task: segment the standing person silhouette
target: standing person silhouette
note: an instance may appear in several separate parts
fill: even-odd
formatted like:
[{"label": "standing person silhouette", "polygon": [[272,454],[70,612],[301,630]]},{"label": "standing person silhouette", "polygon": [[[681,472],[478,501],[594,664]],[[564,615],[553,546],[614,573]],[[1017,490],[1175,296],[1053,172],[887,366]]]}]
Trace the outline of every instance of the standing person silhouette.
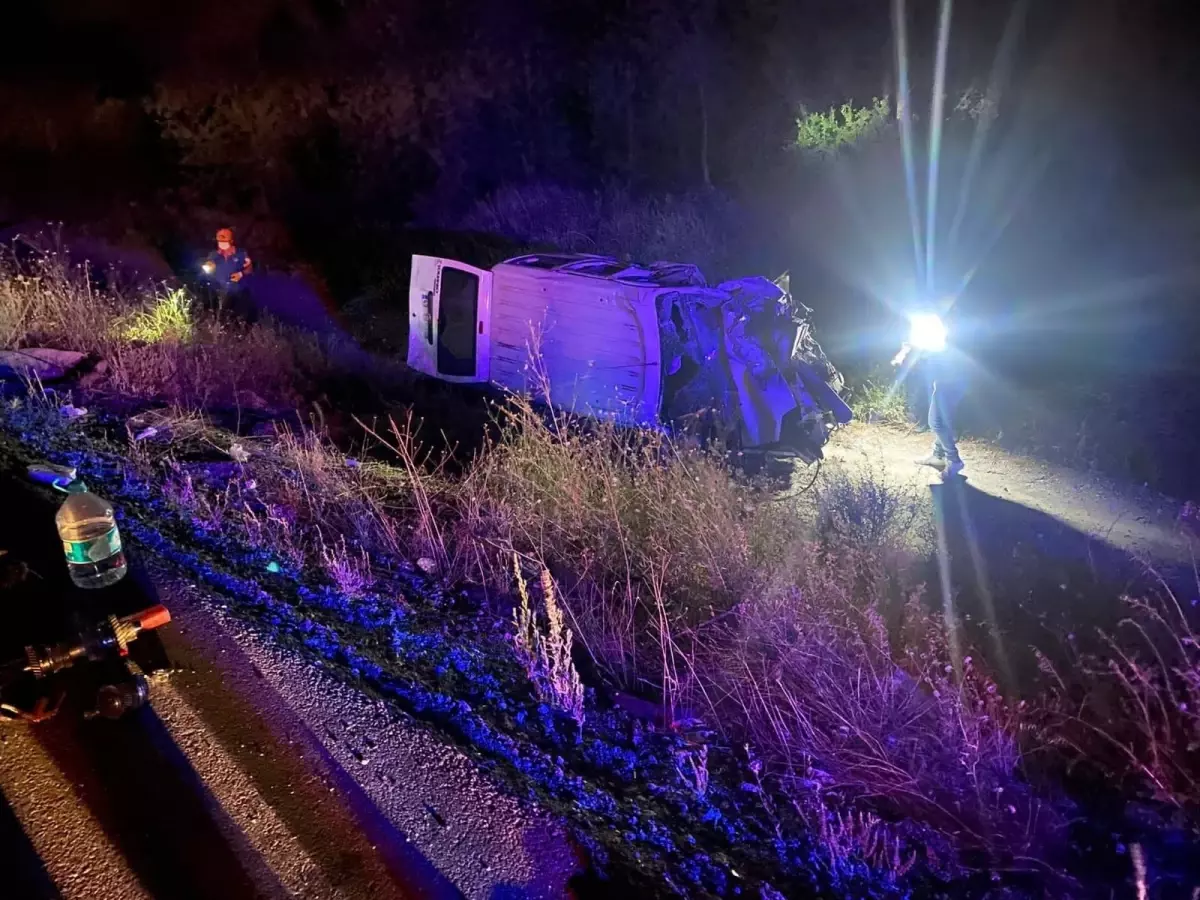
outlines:
[{"label": "standing person silhouette", "polygon": [[235,246],[232,228],[221,228],[216,233],[217,248],[203,262],[201,268],[216,291],[218,299],[218,308],[223,310],[230,295],[241,288],[244,280],[253,271],[251,258],[245,250]]},{"label": "standing person silhouette", "polygon": [[930,455],[916,461],[918,465],[928,466],[939,471],[944,481],[960,475],[964,469],[957,442],[953,421],[954,414],[965,393],[965,384],[962,374],[952,362],[946,348],[947,328],[936,313],[924,311],[911,315],[912,334],[890,363],[896,367],[903,365],[916,353],[910,366],[918,363],[926,368],[926,378],[932,385],[929,404],[928,423],[934,439]]}]

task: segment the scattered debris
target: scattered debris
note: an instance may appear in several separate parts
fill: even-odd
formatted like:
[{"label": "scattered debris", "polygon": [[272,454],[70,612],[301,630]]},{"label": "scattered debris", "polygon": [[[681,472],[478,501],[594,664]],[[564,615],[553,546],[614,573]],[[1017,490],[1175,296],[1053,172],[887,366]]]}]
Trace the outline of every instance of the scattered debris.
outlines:
[{"label": "scattered debris", "polygon": [[250,454],[240,442],[235,442],[230,447],[228,451],[229,455],[235,462],[242,463],[248,462],[250,458]]},{"label": "scattered debris", "polygon": [[147,410],[129,418],[126,423],[126,429],[133,443],[149,440],[167,442],[174,442],[186,440],[193,437],[202,437],[206,426],[205,419],[196,413],[177,410],[160,408]]},{"label": "scattered debris", "polygon": [[87,415],[88,411],[87,407],[77,407],[69,403],[60,407],[59,411],[63,418],[70,419],[75,419]]},{"label": "scattered debris", "polygon": [[78,473],[76,467],[58,465],[50,463],[40,463],[28,466],[27,471],[28,477],[37,483],[51,485],[66,484],[76,480]]},{"label": "scattered debris", "polygon": [[657,727],[672,730],[680,730],[695,727],[701,723],[693,711],[685,709],[676,709],[669,713],[661,703],[651,702],[623,692],[618,691],[613,694],[613,704],[635,718],[651,722]]},{"label": "scattered debris", "polygon": [[438,570],[438,565],[434,559],[427,557],[422,557],[417,560],[416,564],[419,569],[426,574],[431,576],[436,574]]}]

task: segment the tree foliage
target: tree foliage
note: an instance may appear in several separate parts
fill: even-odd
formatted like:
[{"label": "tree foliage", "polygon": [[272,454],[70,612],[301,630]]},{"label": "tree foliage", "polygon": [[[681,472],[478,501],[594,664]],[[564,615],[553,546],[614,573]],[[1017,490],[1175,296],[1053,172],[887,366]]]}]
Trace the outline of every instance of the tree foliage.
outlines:
[{"label": "tree foliage", "polygon": [[[785,81],[765,71],[764,61],[794,58],[785,48],[814,23],[844,36],[856,17],[816,8],[801,16],[777,0],[757,0],[741,9],[706,0],[581,0],[569,9],[548,0],[505,6],[479,0],[451,0],[437,4],[397,4],[376,0],[318,3],[302,0],[218,0],[200,12],[155,7],[136,14],[120,0],[92,0],[84,17],[65,4],[25,24],[46,66],[71,69],[74,79],[48,78],[20,89],[32,102],[0,108],[0,134],[38,152],[71,153],[112,139],[115,126],[132,133],[155,133],[186,171],[221,167],[286,188],[297,154],[350,174],[350,180],[386,181],[415,146],[433,163],[444,188],[438,202],[457,190],[464,206],[506,183],[536,180],[609,180],[674,190],[718,186],[739,171],[753,145],[777,148],[786,141],[786,109],[860,91],[864,85],[821,74],[824,58],[789,65]],[[876,37],[887,32],[887,15],[869,14],[870,49],[864,54],[842,47],[848,68],[874,87],[887,75]],[[85,39],[84,27],[122,36],[119,54],[105,54]],[[0,66],[0,96],[11,94]],[[105,108],[115,93],[121,117]],[[236,23],[214,31],[214,22]]]},{"label": "tree foliage", "polygon": [[890,97],[875,97],[867,106],[857,107],[850,102],[845,102],[839,107],[831,107],[825,112],[819,111],[803,114],[796,122],[796,146],[808,153],[821,157],[826,157],[876,136],[894,123]]}]

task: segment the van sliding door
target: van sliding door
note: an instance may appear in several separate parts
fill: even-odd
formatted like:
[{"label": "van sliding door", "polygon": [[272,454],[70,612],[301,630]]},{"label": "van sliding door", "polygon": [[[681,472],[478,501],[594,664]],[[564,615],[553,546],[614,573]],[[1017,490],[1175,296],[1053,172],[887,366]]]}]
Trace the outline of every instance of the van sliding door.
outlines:
[{"label": "van sliding door", "polygon": [[463,382],[488,381],[490,365],[489,328],[492,274],[453,260],[414,255],[410,280],[408,365],[418,371],[450,381]]}]

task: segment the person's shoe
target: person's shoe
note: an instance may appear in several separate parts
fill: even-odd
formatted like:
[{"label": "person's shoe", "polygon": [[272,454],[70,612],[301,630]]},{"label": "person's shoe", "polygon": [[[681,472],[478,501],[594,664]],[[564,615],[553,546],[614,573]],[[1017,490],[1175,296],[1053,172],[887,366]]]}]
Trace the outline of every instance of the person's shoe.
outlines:
[{"label": "person's shoe", "polygon": [[964,465],[961,459],[954,459],[947,462],[942,470],[941,477],[943,481],[947,481],[960,475],[964,469]]},{"label": "person's shoe", "polygon": [[925,466],[941,470],[945,469],[948,464],[947,458],[936,453],[932,453],[927,457],[915,460],[915,464],[921,466]]}]

